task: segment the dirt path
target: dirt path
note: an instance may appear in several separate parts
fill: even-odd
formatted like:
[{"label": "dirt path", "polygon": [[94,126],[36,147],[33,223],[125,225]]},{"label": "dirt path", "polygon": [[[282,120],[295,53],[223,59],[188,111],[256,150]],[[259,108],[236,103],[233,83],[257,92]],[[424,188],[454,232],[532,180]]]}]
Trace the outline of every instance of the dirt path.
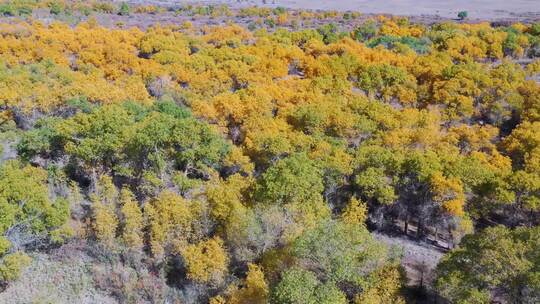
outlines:
[{"label": "dirt path", "polygon": [[373,232],[375,238],[390,246],[394,246],[402,251],[402,264],[407,272],[408,284],[410,286],[430,286],[434,278],[434,270],[439,261],[444,254],[444,251],[437,247],[410,239],[404,236],[390,236],[377,232]]}]

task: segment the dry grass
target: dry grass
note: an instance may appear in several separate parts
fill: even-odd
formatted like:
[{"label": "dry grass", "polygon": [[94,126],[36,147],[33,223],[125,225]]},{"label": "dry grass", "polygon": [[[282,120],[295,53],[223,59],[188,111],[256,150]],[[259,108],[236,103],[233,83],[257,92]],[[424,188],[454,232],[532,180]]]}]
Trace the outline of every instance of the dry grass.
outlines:
[{"label": "dry grass", "polygon": [[59,259],[45,254],[36,254],[30,267],[25,271],[20,279],[11,285],[2,293],[0,293],[0,303],[18,304],[39,303],[51,303],[64,304],[79,303],[83,304],[98,303],[108,304],[117,303],[115,299],[106,295],[94,288],[93,281],[90,272],[90,264],[79,257],[63,259]]}]

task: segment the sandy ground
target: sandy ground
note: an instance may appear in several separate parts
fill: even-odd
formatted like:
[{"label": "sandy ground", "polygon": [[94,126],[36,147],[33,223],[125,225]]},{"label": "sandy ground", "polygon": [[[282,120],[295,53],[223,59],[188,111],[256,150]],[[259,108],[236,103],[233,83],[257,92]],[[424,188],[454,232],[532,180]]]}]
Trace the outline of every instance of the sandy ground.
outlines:
[{"label": "sandy ground", "polygon": [[434,270],[440,259],[442,258],[444,251],[434,246],[425,243],[410,239],[404,236],[391,236],[377,232],[372,232],[376,239],[390,246],[397,247],[402,253],[402,264],[407,272],[408,286],[421,286],[429,287],[433,281],[434,277]]},{"label": "sandy ground", "polygon": [[189,3],[225,3],[234,7],[251,6],[255,5],[272,7],[281,6],[296,9],[329,10],[334,10],[345,11],[349,10],[358,11],[369,14],[385,14],[414,16],[425,15],[435,15],[445,18],[456,18],[458,11],[467,11],[470,19],[491,20],[503,20],[519,18],[540,19],[540,0],[456,0],[452,1],[436,0],[389,0],[385,1],[377,0],[337,0],[333,1],[315,0],[217,0],[198,1],[188,0],[181,1],[159,0],[132,0],[133,3],[144,3],[153,2],[162,4],[179,5]]}]

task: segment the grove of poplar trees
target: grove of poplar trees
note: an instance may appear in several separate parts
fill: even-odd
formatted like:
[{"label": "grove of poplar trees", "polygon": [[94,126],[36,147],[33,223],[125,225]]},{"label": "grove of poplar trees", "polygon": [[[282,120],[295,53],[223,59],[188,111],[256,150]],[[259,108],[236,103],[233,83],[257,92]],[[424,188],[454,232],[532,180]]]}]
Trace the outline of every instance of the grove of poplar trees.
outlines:
[{"label": "grove of poplar trees", "polygon": [[[445,239],[447,252],[436,269],[435,291],[451,303],[540,303],[540,84],[534,80],[540,69],[540,23],[502,26],[448,22],[431,25],[414,24],[401,17],[369,18],[352,31],[343,32],[333,24],[311,29],[248,29],[239,25],[213,26],[153,25],[147,29],[103,28],[92,18],[73,26],[61,22],[13,21],[0,24],[0,222],[0,290],[9,289],[35,261],[35,254],[68,248],[86,251],[95,263],[111,264],[107,291],[120,303],[329,303],[405,303],[409,301],[401,253],[377,240],[370,231],[403,230],[420,242],[434,235]],[[287,11],[279,11],[275,24],[287,24]]]}]

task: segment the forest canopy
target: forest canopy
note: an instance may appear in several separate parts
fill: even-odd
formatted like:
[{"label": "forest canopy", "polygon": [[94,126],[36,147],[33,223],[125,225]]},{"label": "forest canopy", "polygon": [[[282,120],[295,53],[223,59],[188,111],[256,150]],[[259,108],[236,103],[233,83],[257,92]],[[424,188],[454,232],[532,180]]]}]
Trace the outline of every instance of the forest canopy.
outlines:
[{"label": "forest canopy", "polygon": [[[402,252],[381,242],[372,232],[397,231],[420,242],[431,242],[447,253],[437,267],[433,290],[452,303],[488,303],[499,298],[515,304],[540,302],[539,252],[540,176],[540,23],[493,26],[487,23],[444,22],[428,26],[397,17],[368,17],[350,31],[331,23],[315,28],[288,28],[293,20],[307,20],[317,16],[252,8],[235,13],[263,19],[254,29],[235,24],[221,26],[153,25],[147,28],[103,27],[92,17],[77,24],[13,19],[0,25],[0,286],[8,291],[43,253],[77,251],[96,266],[87,270],[95,288],[121,303],[160,303],[173,300],[188,303],[404,303],[411,300],[405,270],[401,264]],[[127,16],[151,8],[123,6],[90,8]],[[83,8],[50,1],[47,7],[59,14]],[[222,7],[199,15],[228,15]],[[349,20],[357,15],[327,16]],[[41,4],[28,4],[31,9],[42,9]],[[12,15],[7,3],[2,14]]]}]

